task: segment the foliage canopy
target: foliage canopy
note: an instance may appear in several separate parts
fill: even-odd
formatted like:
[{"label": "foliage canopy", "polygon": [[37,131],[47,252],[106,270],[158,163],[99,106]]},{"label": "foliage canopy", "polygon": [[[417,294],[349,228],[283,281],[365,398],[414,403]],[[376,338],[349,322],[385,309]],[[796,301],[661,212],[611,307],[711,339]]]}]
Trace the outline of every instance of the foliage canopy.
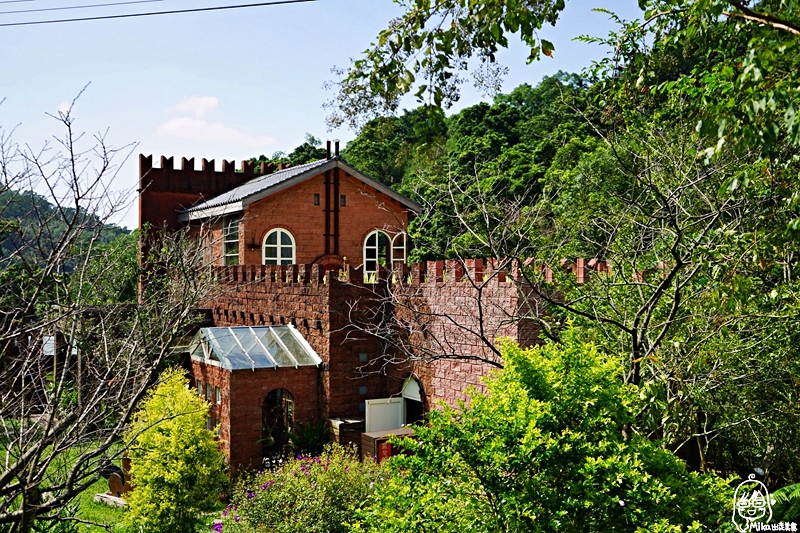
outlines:
[{"label": "foliage canopy", "polygon": [[137,531],[194,533],[204,521],[200,514],[216,510],[219,505],[218,495],[227,481],[225,474],[225,458],[211,432],[205,428],[209,404],[192,391],[181,370],[169,369],[163,373],[158,384],[148,395],[125,436],[131,461],[131,475],[134,489],[128,496],[129,510],[125,518]]}]

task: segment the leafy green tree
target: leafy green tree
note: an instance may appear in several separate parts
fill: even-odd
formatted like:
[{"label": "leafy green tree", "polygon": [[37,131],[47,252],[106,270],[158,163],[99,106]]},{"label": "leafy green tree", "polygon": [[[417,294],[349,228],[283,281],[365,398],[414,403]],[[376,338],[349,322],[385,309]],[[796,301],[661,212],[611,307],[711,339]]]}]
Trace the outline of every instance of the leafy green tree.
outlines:
[{"label": "leafy green tree", "polygon": [[524,350],[508,342],[501,347],[506,367],[487,380],[487,394],[473,392],[468,405],[431,410],[428,425],[415,428],[416,436],[401,443],[412,453],[391,458],[392,478],[371,497],[371,505],[359,511],[351,531],[387,532],[512,531],[543,532],[625,531],[633,532],[730,531],[731,490],[723,478],[689,472],[681,461],[641,434],[625,434],[625,426],[632,423],[641,404],[637,390],[623,383],[617,359],[600,353],[595,346],[577,341],[574,330],[564,334],[562,342]]},{"label": "leafy green tree", "polygon": [[[84,289],[87,302],[92,302],[96,305],[104,305],[124,303],[133,303],[137,302],[139,277],[141,273],[138,255],[139,230],[120,236],[110,242],[96,245],[84,270],[81,274],[92,280],[92,284]],[[79,278],[75,277],[73,283],[78,283]]]},{"label": "leafy green tree", "polygon": [[381,117],[370,121],[356,138],[348,143],[342,154],[346,161],[366,174],[388,185],[394,185],[400,183],[404,174],[405,161],[403,156],[407,145],[406,137],[407,131],[405,121],[397,117]]},{"label": "leafy green tree", "polygon": [[218,495],[226,482],[224,457],[211,431],[205,429],[209,404],[193,392],[180,369],[169,369],[162,374],[159,384],[147,396],[125,436],[131,461],[131,476],[134,489],[128,496],[129,510],[125,518],[137,531],[194,533],[205,521],[201,515],[217,509],[219,505]]},{"label": "leafy green tree", "polygon": [[357,130],[372,118],[393,114],[398,110],[400,97],[413,91],[419,103],[433,108],[446,109],[459,98],[458,86],[465,80],[459,75],[469,68],[469,58],[477,57],[484,67],[475,79],[491,94],[504,70],[495,66],[495,55],[499,49],[508,46],[508,35],[517,35],[530,50],[528,61],[536,60],[542,54],[550,56],[554,48],[552,43],[539,38],[537,31],[545,24],[554,24],[565,5],[565,0],[537,0],[529,2],[509,2],[502,0],[475,2],[467,0],[400,0],[406,12],[390,23],[364,53],[347,68],[334,68],[340,79],[329,85],[338,92],[325,106],[332,111],[328,119],[329,126],[336,127],[345,124]]},{"label": "leafy green tree", "polygon": [[[798,73],[798,47],[800,43],[800,19],[790,3],[783,0],[765,0],[757,2],[744,2],[736,0],[650,0],[639,2],[645,11],[646,25],[636,21],[625,24],[617,36],[616,42],[619,59],[626,63],[637,86],[647,91],[678,93],[698,108],[698,127],[716,142],[707,148],[711,155],[727,143],[740,150],[758,149],[768,153],[783,142],[796,145],[800,142],[800,121],[797,116],[799,102],[796,94],[800,81]],[[656,48],[679,50],[695,47],[710,61],[698,61],[672,79],[657,79],[661,54],[653,54],[641,45],[647,41],[656,43]]]}]

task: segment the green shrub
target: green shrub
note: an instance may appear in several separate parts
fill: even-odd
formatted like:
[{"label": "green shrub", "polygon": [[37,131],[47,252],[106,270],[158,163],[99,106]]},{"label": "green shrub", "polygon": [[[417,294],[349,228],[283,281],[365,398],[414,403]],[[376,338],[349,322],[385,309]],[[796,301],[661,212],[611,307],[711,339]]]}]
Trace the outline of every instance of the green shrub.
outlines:
[{"label": "green shrub", "polygon": [[188,381],[178,369],[165,372],[161,377],[160,383],[147,397],[125,437],[130,446],[128,453],[131,459],[131,476],[134,489],[126,498],[129,504],[126,520],[136,531],[151,533],[193,533],[205,522],[200,515],[219,508],[218,495],[228,478],[224,475],[225,459],[212,433],[205,428],[209,404],[188,388]]},{"label": "green shrub", "polygon": [[348,531],[343,522],[352,520],[354,511],[365,502],[381,479],[381,468],[374,461],[368,460],[360,462],[354,447],[346,448],[331,443],[319,457],[300,456],[285,463],[275,472],[264,472],[243,476],[237,483],[231,503],[223,513],[222,530],[226,533],[341,533]]},{"label": "green shrub", "polygon": [[646,438],[630,431],[638,401],[636,388],[622,384],[619,361],[601,355],[595,347],[572,340],[566,331],[564,344],[552,344],[524,350],[510,343],[502,347],[506,367],[487,380],[488,395],[473,393],[469,407],[434,409],[429,415],[430,426],[415,428],[416,440],[404,439],[403,444],[413,454],[391,458],[389,466],[392,475],[351,523],[353,532],[387,533],[398,532],[562,532],[567,533],[719,531],[731,530],[732,492],[726,481],[716,476],[690,473],[679,459]]},{"label": "green shrub", "polygon": [[287,435],[290,441],[290,444],[294,452],[305,455],[318,455],[323,452],[325,444],[329,441],[330,434],[327,423],[323,418],[316,422],[298,423],[295,427],[294,432]]}]

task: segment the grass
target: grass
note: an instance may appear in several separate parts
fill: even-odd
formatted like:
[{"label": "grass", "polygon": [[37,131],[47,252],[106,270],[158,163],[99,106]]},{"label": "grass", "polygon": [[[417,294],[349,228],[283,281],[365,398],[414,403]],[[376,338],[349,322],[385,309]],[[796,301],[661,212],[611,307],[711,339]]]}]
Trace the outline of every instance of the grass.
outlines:
[{"label": "grass", "polygon": [[[126,511],[122,508],[112,507],[102,503],[95,502],[93,499],[95,494],[108,492],[108,481],[102,478],[77,497],[76,501],[78,504],[78,518],[105,525],[112,526],[112,531],[121,533],[127,531],[123,524],[124,516]],[[86,531],[97,530],[101,529],[95,526],[90,526]]]}]

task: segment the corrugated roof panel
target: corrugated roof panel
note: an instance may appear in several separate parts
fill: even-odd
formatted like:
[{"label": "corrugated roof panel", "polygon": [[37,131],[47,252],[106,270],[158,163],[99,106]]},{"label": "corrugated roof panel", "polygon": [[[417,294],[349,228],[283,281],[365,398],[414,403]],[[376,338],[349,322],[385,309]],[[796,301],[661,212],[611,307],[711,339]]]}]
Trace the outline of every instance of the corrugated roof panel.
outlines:
[{"label": "corrugated roof panel", "polygon": [[187,213],[220,206],[240,201],[301,174],[330,162],[330,160],[324,159],[293,167],[255,178],[229,191],[185,209],[183,212]]},{"label": "corrugated roof panel", "polygon": [[256,178],[223,194],[208,199],[178,212],[178,220],[185,221],[223,216],[240,211],[252,202],[256,201],[282,189],[293,185],[296,180],[301,181],[306,177],[313,176],[325,169],[338,167],[359,180],[368,183],[377,190],[403,205],[415,213],[422,213],[422,206],[388,187],[380,182],[373,179],[335,157],[331,159],[325,159],[301,165]]}]

